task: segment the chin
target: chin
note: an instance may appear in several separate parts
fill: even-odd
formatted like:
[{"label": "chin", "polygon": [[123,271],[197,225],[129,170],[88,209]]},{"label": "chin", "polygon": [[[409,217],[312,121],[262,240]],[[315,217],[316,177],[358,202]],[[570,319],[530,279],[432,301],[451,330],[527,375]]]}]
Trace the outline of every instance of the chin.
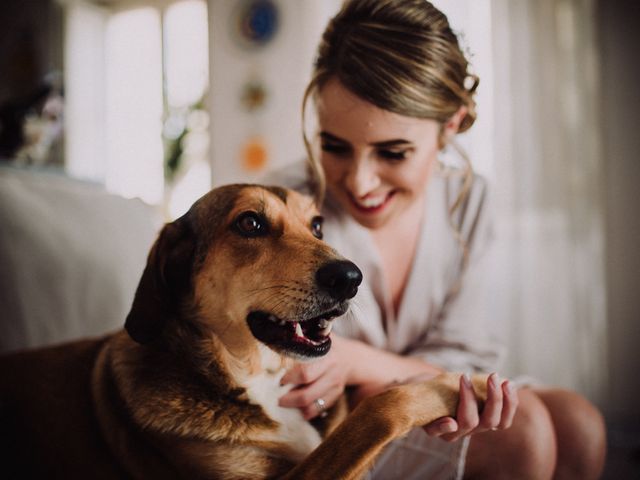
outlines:
[{"label": "chin", "polygon": [[388,221],[387,215],[385,218],[375,217],[364,217],[361,215],[355,215],[351,213],[352,218],[359,224],[364,227],[371,230],[377,230],[387,225]]},{"label": "chin", "polygon": [[347,210],[353,219],[362,226],[373,230],[381,228],[388,224],[397,209],[396,199],[392,198],[383,205],[373,209],[364,209],[355,204],[351,198],[347,198],[342,207]]}]

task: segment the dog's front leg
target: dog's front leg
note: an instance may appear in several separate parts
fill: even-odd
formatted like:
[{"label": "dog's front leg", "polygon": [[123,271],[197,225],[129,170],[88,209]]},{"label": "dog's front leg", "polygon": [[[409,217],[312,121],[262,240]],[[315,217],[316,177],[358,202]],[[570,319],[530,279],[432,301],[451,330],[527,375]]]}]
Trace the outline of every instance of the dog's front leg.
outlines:
[{"label": "dog's front leg", "polygon": [[[427,382],[411,383],[393,387],[377,395],[363,400],[353,412],[301,463],[286,475],[284,479],[334,480],[339,479],[351,480],[360,478],[366,473],[385,446],[393,440],[407,433],[411,428],[424,425],[444,416],[455,416],[458,403],[460,374],[443,374]],[[486,375],[479,375],[471,377],[478,400],[482,403],[486,400]]]}]

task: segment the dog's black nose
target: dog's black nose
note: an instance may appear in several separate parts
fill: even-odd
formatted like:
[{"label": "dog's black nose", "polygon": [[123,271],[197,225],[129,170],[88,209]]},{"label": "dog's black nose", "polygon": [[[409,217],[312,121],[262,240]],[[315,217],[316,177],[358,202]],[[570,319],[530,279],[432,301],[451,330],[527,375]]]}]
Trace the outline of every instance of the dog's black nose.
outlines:
[{"label": "dog's black nose", "polygon": [[335,261],[322,266],[316,273],[316,280],[319,286],[336,300],[341,301],[349,299],[356,295],[358,287],[362,281],[362,274],[358,267],[351,261]]}]

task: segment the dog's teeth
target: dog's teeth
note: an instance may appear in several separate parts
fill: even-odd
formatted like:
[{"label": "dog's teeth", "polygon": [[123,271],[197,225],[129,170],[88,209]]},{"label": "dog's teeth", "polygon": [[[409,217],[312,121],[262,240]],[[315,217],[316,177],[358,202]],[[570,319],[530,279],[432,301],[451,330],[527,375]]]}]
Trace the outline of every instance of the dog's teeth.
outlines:
[{"label": "dog's teeth", "polygon": [[286,321],[281,319],[281,320],[278,321],[278,324],[281,326],[285,326],[287,322]]},{"label": "dog's teeth", "polygon": [[325,319],[320,319],[318,322],[318,326],[320,329],[324,329],[328,327],[330,324],[329,320]]},{"label": "dog's teeth", "polygon": [[326,337],[327,336],[331,333],[332,329],[332,324],[331,322],[327,322],[327,326],[322,329],[321,334],[322,335]]},{"label": "dog's teeth", "polygon": [[273,315],[269,315],[268,318],[269,321],[276,323],[278,321],[277,317],[276,317]]},{"label": "dog's teeth", "polygon": [[299,322],[296,322],[295,325],[295,334],[299,337],[305,338],[304,337],[304,333],[301,326]]}]

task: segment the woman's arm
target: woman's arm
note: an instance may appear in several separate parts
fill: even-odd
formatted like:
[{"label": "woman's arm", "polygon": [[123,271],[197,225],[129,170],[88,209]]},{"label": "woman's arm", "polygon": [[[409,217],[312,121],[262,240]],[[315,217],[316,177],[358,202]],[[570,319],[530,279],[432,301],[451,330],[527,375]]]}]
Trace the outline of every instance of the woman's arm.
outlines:
[{"label": "woman's arm", "polygon": [[300,363],[282,377],[281,383],[296,385],[293,389],[281,398],[280,406],[301,408],[305,418],[313,418],[319,413],[314,403],[316,399],[322,398],[327,405],[332,405],[344,391],[345,387],[355,387],[354,398],[358,401],[367,396],[380,392],[393,383],[402,383],[413,377],[421,376],[426,379],[437,375],[444,370],[427,363],[419,358],[400,356],[368,345],[362,342],[346,338],[333,334],[331,351],[323,358],[310,362]]},{"label": "woman's arm", "polygon": [[[291,391],[280,398],[280,405],[284,407],[299,408],[307,419],[314,418],[321,413],[315,401],[320,398],[329,406],[334,404],[347,386],[356,386],[355,401],[380,392],[392,384],[420,379],[425,380],[444,371],[418,358],[401,356],[374,348],[361,342],[332,335],[332,348],[327,356],[313,362],[299,364],[283,376],[281,383],[295,385]],[[517,405],[517,395],[510,386],[508,381],[500,382],[495,374],[491,374],[487,383],[488,398],[483,410],[479,413],[479,407],[475,399],[473,389],[465,376],[460,377],[460,401],[456,418],[446,417],[425,426],[425,430],[429,435],[438,436],[448,441],[453,441],[467,434],[499,428],[508,428],[511,424]]]}]

